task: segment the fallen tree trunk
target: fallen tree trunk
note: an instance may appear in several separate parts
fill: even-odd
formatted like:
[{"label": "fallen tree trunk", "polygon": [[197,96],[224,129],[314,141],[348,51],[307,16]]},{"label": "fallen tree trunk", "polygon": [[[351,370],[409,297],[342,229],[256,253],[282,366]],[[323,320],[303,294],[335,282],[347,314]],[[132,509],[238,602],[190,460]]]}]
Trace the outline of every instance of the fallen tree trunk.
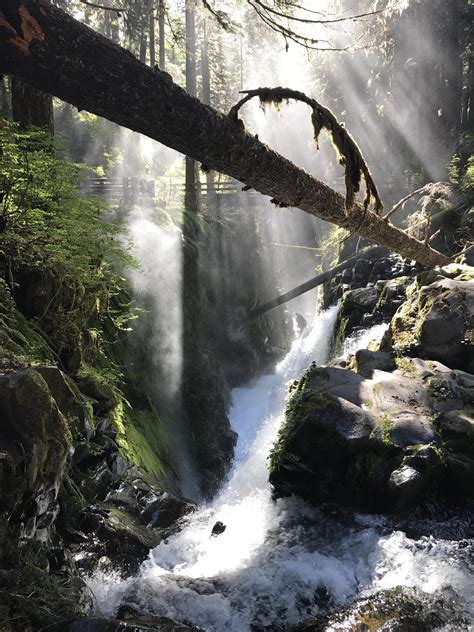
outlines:
[{"label": "fallen tree trunk", "polygon": [[350,213],[346,213],[344,198],[329,187],[272,150],[246,131],[242,123],[234,117],[221,114],[190,95],[174,83],[168,74],[144,65],[130,53],[71,17],[45,0],[0,0],[0,72],[13,75],[84,110],[94,113],[143,134],[201,162],[205,167],[227,174],[259,192],[272,197],[282,206],[299,208],[324,220],[358,233],[364,237],[430,267],[449,263],[449,258],[398,229],[372,212],[366,212],[357,204]]},{"label": "fallen tree trunk", "polygon": [[386,254],[386,248],[379,246],[375,246],[364,250],[357,255],[346,260],[334,267],[312,278],[296,287],[261,305],[249,312],[249,317],[252,318],[262,315],[291,300],[305,293],[310,290],[315,288],[330,280],[340,272],[349,267],[354,266],[357,261],[362,258],[370,258]]}]

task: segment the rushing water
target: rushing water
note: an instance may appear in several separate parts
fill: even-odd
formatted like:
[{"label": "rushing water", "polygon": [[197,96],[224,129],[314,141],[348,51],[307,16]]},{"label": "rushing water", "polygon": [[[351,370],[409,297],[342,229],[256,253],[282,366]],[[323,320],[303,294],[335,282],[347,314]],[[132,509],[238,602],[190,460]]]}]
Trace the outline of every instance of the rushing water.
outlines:
[{"label": "rushing water", "polygon": [[[294,497],[272,502],[266,465],[268,455],[282,421],[288,381],[300,376],[312,361],[323,364],[327,359],[337,311],[335,307],[317,316],[312,326],[297,340],[273,374],[261,377],[248,387],[235,389],[230,414],[232,425],[239,435],[235,464],[228,481],[216,499],[187,518],[181,531],[158,546],[143,565],[138,577],[127,580],[97,575],[90,582],[103,614],[113,614],[119,603],[126,603],[142,611],[200,625],[209,632],[249,632],[253,630],[286,630],[287,626],[317,613],[318,607],[341,604],[356,596],[372,590],[400,585],[413,586],[432,592],[448,584],[473,608],[468,572],[469,568],[468,550],[448,539],[438,519],[435,527],[444,534],[438,539],[430,535],[411,539],[401,530],[395,528],[386,518],[314,509]],[[210,537],[212,527],[218,519],[226,525],[226,531],[216,538]],[[453,539],[464,526],[450,523]]]}]

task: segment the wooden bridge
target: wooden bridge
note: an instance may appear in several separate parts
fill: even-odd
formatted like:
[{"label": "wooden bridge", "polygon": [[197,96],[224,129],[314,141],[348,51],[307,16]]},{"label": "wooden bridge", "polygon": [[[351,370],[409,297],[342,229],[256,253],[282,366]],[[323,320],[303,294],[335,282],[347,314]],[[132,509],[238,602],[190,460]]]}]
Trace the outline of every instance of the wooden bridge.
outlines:
[{"label": "wooden bridge", "polygon": [[[228,206],[240,206],[245,205],[253,207],[261,205],[262,195],[253,190],[242,192],[243,184],[235,180],[229,179],[222,180],[216,179],[211,181],[202,180],[195,183],[195,189],[201,201],[208,206],[216,206],[220,204],[225,204]],[[171,183],[170,188],[170,192],[173,197],[180,197],[184,198],[187,188],[183,181],[178,183]]]},{"label": "wooden bridge", "polygon": [[[85,195],[98,196],[113,202],[119,202],[125,205],[140,203],[155,203],[157,199],[154,180],[141,179],[132,177],[101,177],[97,176],[86,180],[80,184],[80,191]],[[261,204],[261,195],[254,191],[242,192],[242,184],[235,180],[225,179],[216,179],[209,183],[205,180],[196,182],[196,190],[201,201],[208,206],[224,204],[228,206],[238,206],[244,204],[254,207]],[[187,189],[184,181],[179,182],[170,182],[164,186],[164,191],[159,192],[160,202],[165,206],[177,204],[181,205]]]},{"label": "wooden bridge", "polygon": [[[113,202],[119,202],[125,205],[141,203],[154,203],[158,201],[155,189],[155,180],[132,177],[119,177],[97,176],[86,180],[80,184],[80,191],[85,195],[98,196]],[[253,190],[243,192],[243,184],[236,180],[217,177],[213,180],[203,179],[195,183],[196,191],[202,203],[209,207],[219,207],[223,205],[237,208],[243,205],[254,208],[262,205],[262,195]],[[159,193],[160,199],[158,203],[164,206],[181,206],[187,189],[184,181],[175,182],[169,181]],[[415,185],[405,174],[396,175],[392,174],[386,182],[387,190],[395,189],[401,193],[405,190],[412,190]],[[342,191],[344,184],[344,175],[327,181],[327,184],[336,190]]]},{"label": "wooden bridge", "polygon": [[93,196],[98,196],[111,201],[120,201],[124,204],[132,204],[142,201],[151,202],[155,200],[155,184],[154,180],[139,179],[132,177],[104,177],[89,178],[80,184],[80,189],[83,194]]}]

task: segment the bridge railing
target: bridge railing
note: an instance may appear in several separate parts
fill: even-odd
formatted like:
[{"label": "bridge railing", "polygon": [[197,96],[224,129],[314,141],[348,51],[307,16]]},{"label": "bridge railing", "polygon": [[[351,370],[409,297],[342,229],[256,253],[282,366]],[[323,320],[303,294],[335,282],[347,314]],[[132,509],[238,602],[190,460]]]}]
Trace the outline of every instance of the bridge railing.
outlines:
[{"label": "bridge railing", "polygon": [[81,192],[87,195],[97,196],[114,201],[122,201],[126,204],[130,203],[134,203],[140,200],[145,200],[150,201],[155,199],[155,184],[154,180],[139,179],[132,177],[102,177],[98,176],[85,180],[80,186]]}]

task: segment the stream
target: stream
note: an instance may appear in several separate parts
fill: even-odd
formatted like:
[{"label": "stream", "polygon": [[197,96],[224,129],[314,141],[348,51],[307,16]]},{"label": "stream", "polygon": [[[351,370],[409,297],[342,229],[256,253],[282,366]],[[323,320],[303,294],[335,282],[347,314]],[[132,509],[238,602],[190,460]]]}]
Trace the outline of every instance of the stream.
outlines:
[{"label": "stream", "polygon": [[[431,594],[450,585],[461,599],[466,610],[474,614],[474,600],[470,578],[474,562],[462,540],[469,518],[438,513],[432,517],[400,524],[393,518],[356,514],[336,508],[315,509],[295,497],[273,501],[268,481],[267,458],[282,422],[288,382],[301,376],[312,361],[322,365],[327,361],[337,313],[337,306],[317,315],[312,325],[295,341],[286,357],[276,366],[273,374],[261,376],[248,386],[234,389],[230,420],[239,436],[234,465],[227,482],[214,500],[186,518],[180,531],[152,551],[137,577],[123,580],[115,576],[98,573],[88,580],[102,614],[114,615],[119,604],[125,603],[140,611],[202,626],[208,632],[248,632],[256,630],[283,630],[318,613],[318,609],[339,606],[358,596],[369,595],[372,591],[399,586],[415,586]],[[383,334],[384,327],[380,325],[346,342],[345,350],[352,352]],[[212,527],[219,519],[227,528],[219,537],[210,537]]]}]

